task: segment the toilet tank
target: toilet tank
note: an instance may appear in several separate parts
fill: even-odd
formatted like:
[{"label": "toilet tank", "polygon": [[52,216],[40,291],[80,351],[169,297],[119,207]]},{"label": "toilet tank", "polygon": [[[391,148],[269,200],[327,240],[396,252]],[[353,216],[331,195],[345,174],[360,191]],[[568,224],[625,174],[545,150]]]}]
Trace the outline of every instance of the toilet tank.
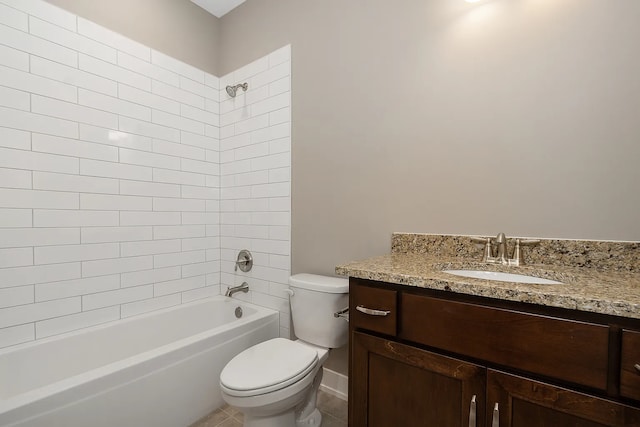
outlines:
[{"label": "toilet tank", "polygon": [[295,335],[302,340],[315,345],[328,348],[338,348],[348,343],[348,324],[345,319],[334,317],[334,313],[348,307],[348,279],[310,274],[298,274],[290,277],[289,284],[293,292],[290,298],[292,318]]}]

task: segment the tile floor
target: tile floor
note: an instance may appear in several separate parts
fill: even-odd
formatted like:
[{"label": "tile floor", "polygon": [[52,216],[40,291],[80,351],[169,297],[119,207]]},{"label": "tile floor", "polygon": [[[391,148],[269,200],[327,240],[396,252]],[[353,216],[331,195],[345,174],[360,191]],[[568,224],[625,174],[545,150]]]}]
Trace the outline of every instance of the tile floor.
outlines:
[{"label": "tile floor", "polygon": [[[318,407],[323,416],[322,427],[347,427],[347,402],[321,390],[318,395]],[[243,415],[235,409],[225,405],[224,407],[213,412],[192,425],[191,427],[243,427]]]}]

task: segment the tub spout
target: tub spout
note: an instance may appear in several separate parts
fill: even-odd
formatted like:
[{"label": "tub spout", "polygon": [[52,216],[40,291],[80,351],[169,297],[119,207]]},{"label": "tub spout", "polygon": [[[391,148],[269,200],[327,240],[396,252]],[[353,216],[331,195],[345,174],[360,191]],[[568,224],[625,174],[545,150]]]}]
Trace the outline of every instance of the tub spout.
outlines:
[{"label": "tub spout", "polygon": [[249,286],[247,282],[243,282],[241,285],[233,287],[228,287],[225,296],[230,297],[234,294],[238,292],[242,292],[247,293],[249,290]]}]

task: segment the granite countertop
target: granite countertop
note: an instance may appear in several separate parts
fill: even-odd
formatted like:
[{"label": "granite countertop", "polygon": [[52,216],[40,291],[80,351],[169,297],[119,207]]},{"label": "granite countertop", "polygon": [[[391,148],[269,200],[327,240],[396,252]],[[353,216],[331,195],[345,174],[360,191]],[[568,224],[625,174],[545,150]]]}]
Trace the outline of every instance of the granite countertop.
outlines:
[{"label": "granite countertop", "polygon": [[[640,273],[635,269],[625,270],[619,269],[613,270],[572,266],[534,264],[517,267],[488,264],[454,256],[447,256],[440,251],[436,255],[428,253],[415,253],[415,251],[395,251],[390,254],[344,264],[336,267],[336,273],[340,275],[430,289],[450,291],[463,294],[556,307],[640,319]],[[559,281],[564,284],[554,285],[528,284],[494,281],[456,276],[442,271],[448,269],[465,269],[499,271],[534,276]]]}]

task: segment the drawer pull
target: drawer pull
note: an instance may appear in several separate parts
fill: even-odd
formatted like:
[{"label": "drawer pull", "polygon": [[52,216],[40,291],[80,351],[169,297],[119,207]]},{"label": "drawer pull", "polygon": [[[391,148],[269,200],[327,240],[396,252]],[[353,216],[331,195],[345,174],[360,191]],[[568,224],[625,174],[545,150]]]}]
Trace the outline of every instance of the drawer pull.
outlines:
[{"label": "drawer pull", "polygon": [[640,364],[637,364],[637,362],[634,366],[634,367],[639,374],[640,372]]},{"label": "drawer pull", "polygon": [[470,405],[469,420],[469,427],[476,427],[476,395],[473,395],[471,401]]},{"label": "drawer pull", "polygon": [[356,310],[365,314],[373,316],[381,316],[383,317],[388,315],[392,312],[390,311],[372,309],[367,308],[363,306],[358,306],[357,305]]},{"label": "drawer pull", "polygon": [[492,423],[492,427],[499,427],[499,404],[497,403],[496,402],[493,411]]}]

